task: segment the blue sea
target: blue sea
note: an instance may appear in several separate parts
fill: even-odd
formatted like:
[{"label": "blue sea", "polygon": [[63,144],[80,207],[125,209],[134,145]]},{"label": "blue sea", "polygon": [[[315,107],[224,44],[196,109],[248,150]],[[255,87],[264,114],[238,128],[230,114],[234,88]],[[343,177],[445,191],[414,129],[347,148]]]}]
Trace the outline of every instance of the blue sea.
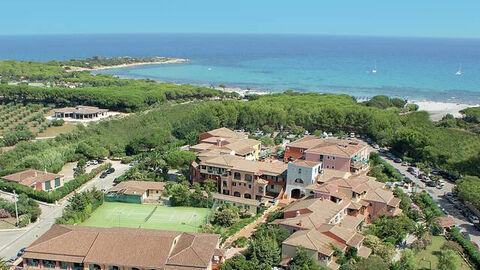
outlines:
[{"label": "blue sea", "polygon": [[[338,93],[344,93],[357,97],[369,97],[381,94],[415,100],[426,100],[476,104],[480,104],[480,39],[439,39],[301,35],[178,34],[107,34],[95,35],[0,36],[0,59],[38,60],[43,61],[100,56],[130,56],[141,57],[160,56],[188,58],[189,62],[184,64],[152,65],[95,71],[99,73],[109,73],[128,78],[146,78],[177,83],[186,83],[209,86],[223,83],[230,87],[277,92],[287,90]],[[462,76],[455,75],[460,68]],[[377,72],[371,73],[375,65]]]}]

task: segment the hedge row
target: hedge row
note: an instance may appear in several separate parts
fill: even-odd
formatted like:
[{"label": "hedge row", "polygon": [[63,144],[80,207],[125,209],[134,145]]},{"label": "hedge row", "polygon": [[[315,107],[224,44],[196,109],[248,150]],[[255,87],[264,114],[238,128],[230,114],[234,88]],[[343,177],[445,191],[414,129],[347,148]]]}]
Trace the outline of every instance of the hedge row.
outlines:
[{"label": "hedge row", "polygon": [[472,243],[472,242],[467,239],[461,234],[457,228],[454,228],[450,229],[449,234],[450,238],[458,243],[463,247],[464,251],[468,256],[471,262],[475,264],[478,270],[479,268],[480,270],[480,252]]},{"label": "hedge row", "polygon": [[0,181],[0,189],[10,192],[14,190],[19,194],[25,193],[29,197],[33,199],[49,203],[53,203],[69,194],[87,182],[92,179],[102,171],[108,169],[111,165],[110,163],[106,163],[97,168],[94,169],[89,173],[81,175],[69,181],[62,186],[58,188],[51,192],[42,191],[33,189],[30,187],[24,186],[16,183]]},{"label": "hedge row", "polygon": [[378,153],[374,152],[371,152],[370,154],[370,158],[374,163],[375,164],[381,164],[384,166],[385,170],[386,173],[390,176],[396,179],[401,182],[402,182],[404,178],[401,173],[400,173],[390,164],[380,157]]}]

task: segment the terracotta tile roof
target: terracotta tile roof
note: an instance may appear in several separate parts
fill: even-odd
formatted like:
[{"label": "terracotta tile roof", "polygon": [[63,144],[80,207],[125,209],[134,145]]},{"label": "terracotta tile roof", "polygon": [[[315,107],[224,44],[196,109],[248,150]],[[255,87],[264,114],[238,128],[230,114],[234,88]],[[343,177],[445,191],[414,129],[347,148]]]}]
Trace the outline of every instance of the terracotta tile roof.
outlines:
[{"label": "terracotta tile roof", "polygon": [[118,194],[137,195],[142,195],[148,190],[158,190],[163,191],[165,187],[165,183],[161,182],[147,181],[124,181],[113,187],[108,190],[109,192],[120,193]]},{"label": "terracotta tile roof", "polygon": [[360,214],[356,216],[357,217],[347,215],[343,218],[340,223],[341,225],[342,226],[346,228],[355,229],[365,220],[366,216]]},{"label": "terracotta tile roof", "polygon": [[309,136],[305,136],[300,139],[286,145],[287,147],[291,147],[307,149],[314,147],[320,144],[325,139],[310,135]]},{"label": "terracotta tile roof", "polygon": [[372,250],[370,248],[363,246],[359,248],[357,254],[360,257],[364,258],[368,258],[369,256],[372,252]]},{"label": "terracotta tile roof", "polygon": [[448,228],[453,227],[455,226],[455,222],[453,218],[450,216],[446,217],[437,217],[436,219],[441,227],[444,228]]},{"label": "terracotta tile roof", "polygon": [[386,204],[391,201],[394,197],[393,193],[391,191],[379,188],[375,189],[373,189],[367,192],[367,193],[363,199],[367,201],[372,201],[377,202],[386,203]]},{"label": "terracotta tile roof", "polygon": [[63,175],[56,174],[32,169],[29,169],[24,171],[4,176],[1,178],[7,181],[14,182],[27,186],[30,186],[36,182],[41,183],[63,177]]},{"label": "terracotta tile roof", "polygon": [[311,168],[316,166],[322,163],[320,162],[312,161],[300,160],[302,159],[298,159],[292,162],[292,163],[299,166],[305,167],[309,167]]},{"label": "terracotta tile roof", "polygon": [[301,246],[308,249],[316,251],[324,255],[329,256],[333,255],[334,251],[331,246],[331,243],[342,251],[346,251],[346,245],[339,242],[321,233],[316,230],[301,230],[294,233],[284,241],[283,240],[282,244],[299,247],[297,246]]},{"label": "terracotta tile roof", "polygon": [[317,231],[324,233],[330,233],[341,239],[349,246],[353,247],[357,245],[363,241],[364,237],[364,236],[360,234],[355,230],[357,229],[349,228],[344,226],[343,227],[341,223],[339,224],[325,224],[319,227]]},{"label": "terracotta tile roof", "polygon": [[55,225],[25,250],[24,258],[55,260],[113,265],[125,267],[168,269],[182,269],[182,267],[192,267],[189,269],[206,269],[217,247],[219,236],[211,234],[198,234],[144,229],[124,228],[103,228],[61,225]]},{"label": "terracotta tile roof", "polygon": [[339,156],[351,157],[363,149],[368,147],[364,142],[357,140],[351,139],[353,140],[346,140],[330,138],[328,139],[324,139],[317,145],[305,151],[307,153],[314,153]]},{"label": "terracotta tile roof", "polygon": [[248,160],[237,156],[229,155],[222,155],[208,159],[201,163],[201,165],[213,166],[227,168],[234,170],[249,172],[259,175],[266,174],[275,176],[284,173],[287,169],[287,164],[280,161],[272,162],[264,162]]},{"label": "terracotta tile roof", "polygon": [[190,150],[197,151],[204,151],[212,148],[216,146],[215,145],[208,143],[200,143],[192,146],[190,146]]},{"label": "terracotta tile roof", "polygon": [[246,136],[243,134],[241,134],[227,128],[223,127],[209,131],[205,132],[211,135],[211,136],[229,138],[243,138]]},{"label": "terracotta tile roof", "polygon": [[241,139],[222,146],[222,148],[227,149],[234,151],[235,151],[235,154],[240,155],[246,155],[251,153],[255,151],[254,147],[261,144],[261,142],[253,139]]}]

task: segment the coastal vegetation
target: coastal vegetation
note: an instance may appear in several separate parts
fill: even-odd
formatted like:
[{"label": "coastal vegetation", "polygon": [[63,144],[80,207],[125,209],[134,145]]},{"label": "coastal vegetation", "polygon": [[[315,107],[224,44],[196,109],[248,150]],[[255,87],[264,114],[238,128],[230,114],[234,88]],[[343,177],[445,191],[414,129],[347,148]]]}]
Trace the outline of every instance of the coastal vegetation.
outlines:
[{"label": "coastal vegetation", "polygon": [[52,61],[48,63],[55,64],[57,63],[68,68],[75,67],[86,68],[91,69],[99,67],[108,67],[115,66],[132,64],[141,63],[161,63],[172,60],[181,60],[179,59],[170,58],[162,57],[151,57],[147,58],[139,57],[127,57],[129,56],[121,57],[106,57],[94,56],[94,57],[83,59],[76,59],[60,61]]}]

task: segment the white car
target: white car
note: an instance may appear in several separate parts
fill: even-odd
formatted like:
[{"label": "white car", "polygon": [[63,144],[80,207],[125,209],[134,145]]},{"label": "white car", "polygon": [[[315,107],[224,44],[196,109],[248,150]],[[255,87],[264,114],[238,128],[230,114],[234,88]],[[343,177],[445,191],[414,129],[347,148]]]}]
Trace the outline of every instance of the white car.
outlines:
[{"label": "white car", "polygon": [[478,217],[474,216],[475,215],[471,215],[467,218],[471,221],[469,222],[475,223],[479,223],[479,221]]}]

